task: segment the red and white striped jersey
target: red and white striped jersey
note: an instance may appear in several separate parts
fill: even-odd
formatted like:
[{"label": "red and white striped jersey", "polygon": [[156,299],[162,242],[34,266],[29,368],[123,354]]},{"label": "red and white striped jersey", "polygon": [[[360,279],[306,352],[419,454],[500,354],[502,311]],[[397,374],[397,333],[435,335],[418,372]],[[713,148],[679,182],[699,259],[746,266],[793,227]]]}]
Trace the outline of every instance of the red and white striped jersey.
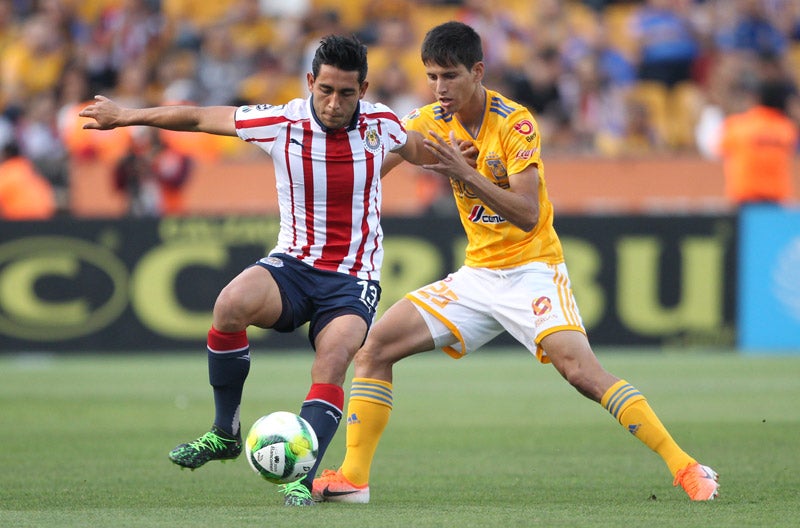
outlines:
[{"label": "red and white striped jersey", "polygon": [[239,107],[235,114],[237,134],[244,140],[256,144],[272,158],[275,170],[280,216],[280,229],[277,244],[271,252],[291,255],[319,269],[339,272],[367,279],[379,280],[383,257],[382,230],[380,223],[381,197],[380,169],[387,153],[404,145],[407,139],[406,132],[397,116],[385,105],[360,101],[356,115],[347,129],[328,130],[317,119],[312,110],[311,98],[293,100],[282,106],[261,105]]}]

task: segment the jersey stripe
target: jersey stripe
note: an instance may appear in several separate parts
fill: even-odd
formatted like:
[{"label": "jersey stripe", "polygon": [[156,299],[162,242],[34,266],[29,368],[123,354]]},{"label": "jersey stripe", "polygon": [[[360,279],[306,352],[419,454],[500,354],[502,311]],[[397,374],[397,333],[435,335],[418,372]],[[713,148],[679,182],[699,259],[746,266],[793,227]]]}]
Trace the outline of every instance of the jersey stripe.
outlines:
[{"label": "jersey stripe", "polygon": [[385,156],[405,143],[407,134],[398,117],[383,105],[361,101],[359,116],[352,128],[328,131],[323,129],[311,113],[311,99],[296,99],[282,106],[259,105],[239,108],[236,113],[237,134],[244,140],[252,142],[272,156],[281,218],[278,241],[271,253],[281,252],[298,258],[315,267],[379,281],[383,255],[380,215],[381,191],[380,168]]},{"label": "jersey stripe", "polygon": [[[310,247],[314,245],[316,236],[315,227],[315,212],[313,208],[308,206],[314,202],[315,188],[314,168],[311,157],[305,154],[305,148],[302,157],[302,174],[304,195],[303,196],[304,224],[301,228],[305,235],[305,242],[298,257],[302,260],[310,256]],[[307,146],[309,151],[314,148],[314,143],[312,133],[307,125],[303,131],[302,145]]]},{"label": "jersey stripe", "polygon": [[353,223],[353,192],[356,176],[354,172],[352,163],[353,155],[346,133],[342,131],[336,131],[328,134],[325,141],[326,161],[325,166],[326,204],[325,213],[327,217],[327,239],[322,251],[320,266],[325,269],[336,270],[349,254]]}]

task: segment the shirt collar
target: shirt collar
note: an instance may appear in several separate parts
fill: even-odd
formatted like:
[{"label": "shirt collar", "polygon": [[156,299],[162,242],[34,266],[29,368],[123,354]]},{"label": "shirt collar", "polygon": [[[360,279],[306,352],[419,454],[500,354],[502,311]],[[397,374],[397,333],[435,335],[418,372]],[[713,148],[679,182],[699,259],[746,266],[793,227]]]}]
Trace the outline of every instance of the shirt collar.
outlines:
[{"label": "shirt collar", "polygon": [[[318,117],[315,111],[313,103],[313,93],[309,98],[308,102],[310,110],[311,115],[315,122],[320,127],[323,132],[328,133],[335,131],[340,129],[332,129],[324,125]],[[359,101],[356,108],[352,118],[346,129],[347,132],[354,130],[357,126],[360,114],[360,101]]]}]

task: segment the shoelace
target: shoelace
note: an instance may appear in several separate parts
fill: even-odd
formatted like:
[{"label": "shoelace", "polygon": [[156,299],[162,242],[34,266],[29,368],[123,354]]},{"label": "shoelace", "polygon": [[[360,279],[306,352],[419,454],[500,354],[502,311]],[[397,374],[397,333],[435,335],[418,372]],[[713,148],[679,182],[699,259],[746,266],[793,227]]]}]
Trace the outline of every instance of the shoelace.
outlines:
[{"label": "shoelace", "polygon": [[279,491],[286,495],[291,495],[300,496],[304,498],[311,499],[311,493],[309,489],[303,484],[299,480],[294,482],[290,483],[279,486]]},{"label": "shoelace", "polygon": [[212,432],[208,432],[198,439],[190,443],[189,446],[199,451],[203,448],[208,448],[214,450],[220,450],[225,449],[225,440]]}]

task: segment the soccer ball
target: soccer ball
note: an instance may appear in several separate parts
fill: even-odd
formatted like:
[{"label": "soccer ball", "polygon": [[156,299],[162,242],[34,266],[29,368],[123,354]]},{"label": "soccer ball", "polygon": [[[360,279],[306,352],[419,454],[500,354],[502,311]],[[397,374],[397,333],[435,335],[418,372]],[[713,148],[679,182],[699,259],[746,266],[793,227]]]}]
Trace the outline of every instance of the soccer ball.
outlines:
[{"label": "soccer ball", "polygon": [[318,453],[318,442],[317,437],[310,424],[298,415],[285,411],[278,411],[259,418],[253,425],[247,435],[245,445],[246,457],[253,470],[269,482],[283,484],[296,481],[304,477],[314,466]]}]

